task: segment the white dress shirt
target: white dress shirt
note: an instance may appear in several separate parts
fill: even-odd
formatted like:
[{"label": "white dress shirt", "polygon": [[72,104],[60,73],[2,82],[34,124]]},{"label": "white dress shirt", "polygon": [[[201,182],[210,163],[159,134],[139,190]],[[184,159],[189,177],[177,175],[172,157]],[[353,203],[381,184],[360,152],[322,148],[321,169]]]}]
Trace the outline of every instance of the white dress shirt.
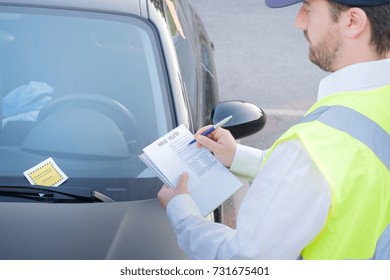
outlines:
[{"label": "white dress shirt", "polygon": [[[275,148],[262,169],[259,168],[266,152],[238,144],[236,153],[230,170],[239,176],[254,179],[242,203],[237,216],[236,230],[225,225],[214,223],[202,218],[197,207],[189,195],[178,195],[170,201],[166,209],[169,220],[178,238],[178,243],[190,259],[297,259],[305,246],[310,243],[321,230],[325,224],[331,203],[331,192],[326,181],[306,152],[302,144],[298,139],[281,143]],[[346,67],[330,75],[321,81],[318,94],[318,100],[326,96],[339,92],[368,90],[390,84],[390,59],[361,63]]]}]

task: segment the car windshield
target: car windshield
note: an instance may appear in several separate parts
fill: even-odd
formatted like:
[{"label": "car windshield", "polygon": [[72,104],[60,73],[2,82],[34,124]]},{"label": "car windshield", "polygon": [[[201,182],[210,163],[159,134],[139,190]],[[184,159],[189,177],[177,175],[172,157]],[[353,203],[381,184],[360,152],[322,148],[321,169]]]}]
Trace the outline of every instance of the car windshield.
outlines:
[{"label": "car windshield", "polygon": [[[24,172],[51,157],[68,178],[61,186],[93,188],[116,201],[124,201],[154,198],[161,184],[138,158],[143,148],[173,127],[163,63],[158,37],[147,22],[137,17],[106,15],[97,13],[41,9],[12,8],[0,11],[0,85],[2,104],[0,111],[1,120],[0,141],[0,186],[29,186]],[[0,202],[11,198],[0,197]]]}]

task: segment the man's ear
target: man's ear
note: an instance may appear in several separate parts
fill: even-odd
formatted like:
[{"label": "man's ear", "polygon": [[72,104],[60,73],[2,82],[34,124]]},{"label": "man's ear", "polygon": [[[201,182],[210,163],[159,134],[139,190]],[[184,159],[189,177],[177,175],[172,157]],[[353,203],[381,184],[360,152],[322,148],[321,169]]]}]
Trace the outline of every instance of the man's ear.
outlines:
[{"label": "man's ear", "polygon": [[355,7],[353,7],[344,12],[343,13],[341,18],[343,31],[344,35],[350,39],[358,37],[367,32],[369,28],[369,22],[366,14],[362,9]]}]

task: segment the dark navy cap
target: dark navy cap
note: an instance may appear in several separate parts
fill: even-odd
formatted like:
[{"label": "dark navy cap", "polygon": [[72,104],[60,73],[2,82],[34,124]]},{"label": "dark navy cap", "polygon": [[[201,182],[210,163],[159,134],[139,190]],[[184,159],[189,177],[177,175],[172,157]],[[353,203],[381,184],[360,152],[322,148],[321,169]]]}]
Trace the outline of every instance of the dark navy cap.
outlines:
[{"label": "dark navy cap", "polygon": [[[331,0],[331,1],[342,4],[355,7],[372,6],[378,6],[388,4],[390,4],[390,0]],[[268,7],[275,8],[283,7],[302,2],[302,0],[265,0],[265,2]]]}]

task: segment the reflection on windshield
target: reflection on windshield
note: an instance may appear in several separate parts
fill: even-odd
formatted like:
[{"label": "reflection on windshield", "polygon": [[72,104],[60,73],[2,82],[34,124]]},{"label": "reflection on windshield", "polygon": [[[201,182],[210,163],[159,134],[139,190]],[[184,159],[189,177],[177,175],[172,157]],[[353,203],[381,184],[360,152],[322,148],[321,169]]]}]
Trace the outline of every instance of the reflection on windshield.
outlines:
[{"label": "reflection on windshield", "polygon": [[[150,195],[155,196],[155,185],[159,187],[138,158],[142,148],[169,130],[171,126],[167,108],[166,91],[155,38],[146,23],[134,18],[116,20],[113,16],[105,18],[82,17],[83,13],[57,16],[46,14],[28,14],[25,9],[23,13],[0,13],[0,88],[1,92],[0,157],[0,183],[9,180],[23,184],[28,184],[22,173],[51,156],[69,178],[65,184],[100,188],[99,191],[118,200],[143,199]],[[153,190],[148,195],[147,186],[143,193],[133,196],[129,189],[135,190],[140,181],[153,183]]]}]

